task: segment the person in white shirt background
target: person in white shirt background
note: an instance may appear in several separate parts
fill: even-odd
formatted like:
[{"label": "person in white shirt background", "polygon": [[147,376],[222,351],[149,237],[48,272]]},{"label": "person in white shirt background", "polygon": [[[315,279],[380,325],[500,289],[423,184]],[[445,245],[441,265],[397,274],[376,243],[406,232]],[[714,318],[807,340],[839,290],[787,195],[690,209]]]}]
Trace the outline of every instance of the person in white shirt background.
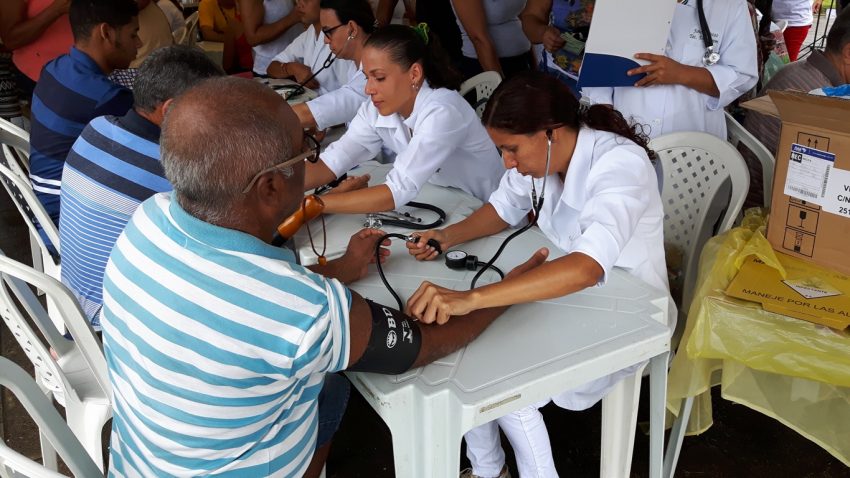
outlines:
[{"label": "person in white shirt background", "polygon": [[630,87],[602,88],[582,88],[581,94],[592,102],[612,105],[633,123],[642,125],[645,133],[651,138],[676,131],[704,131],[725,140],[727,136],[724,108],[756,85],[758,74],[756,40],[747,5],[744,0],[704,0],[704,10],[715,52],[719,53],[719,60],[714,64],[707,65],[703,63],[706,50],[699,18],[698,0],[681,0],[676,6],[665,56],[639,52],[635,58],[650,61],[648,65],[630,70],[629,75],[648,74]]},{"label": "person in white shirt background", "polygon": [[292,78],[299,83],[303,83],[314,75],[304,86],[318,91],[320,95],[340,88],[358,68],[351,60],[334,59],[322,33],[319,19],[320,13],[320,0],[297,0],[296,7],[300,14],[306,30],[281,52],[275,56],[267,70],[267,75],[274,78]]},{"label": "person in white shirt background", "polygon": [[390,210],[414,199],[425,182],[458,188],[484,201],[496,188],[503,172],[498,153],[471,106],[456,91],[461,82],[460,75],[450,67],[443,51],[431,41],[432,36],[424,23],[414,28],[400,25],[389,25],[374,32],[365,45],[362,60],[363,70],[367,77],[366,92],[371,99],[362,105],[343,136],[327,148],[318,162],[306,165],[305,189],[311,189],[335,179],[361,163],[373,159],[383,146],[397,155],[385,184],[349,192],[323,196],[326,213],[366,213]]},{"label": "person in white shirt background", "polygon": [[264,76],[274,56],[282,51],[299,35],[304,31],[300,13],[294,9],[293,0],[237,0],[237,6],[241,16],[246,40],[252,46],[254,55],[253,71],[257,75]]},{"label": "person in white shirt background", "polygon": [[319,19],[325,42],[338,60],[348,60],[356,67],[349,70],[349,76],[341,87],[308,102],[292,106],[304,128],[313,128],[321,130],[351,121],[360,106],[368,99],[365,91],[366,79],[361,67],[361,58],[364,46],[370,35],[375,29],[376,20],[372,9],[367,0],[321,0]]},{"label": "person in white shirt background", "polygon": [[783,36],[789,56],[790,61],[796,61],[803,43],[813,22],[813,15],[819,12],[823,0],[773,0],[771,10],[771,17],[774,22],[784,21],[787,25],[783,32]]},{"label": "person in white shirt background", "polygon": [[[497,190],[490,197],[488,203],[460,222],[446,228],[418,233],[419,242],[406,244],[411,254],[421,261],[437,258],[437,252],[425,243],[431,238],[438,241],[443,251],[477,238],[492,235],[524,221],[529,212],[535,211],[540,230],[558,248],[553,259],[526,274],[467,291],[452,291],[426,282],[408,299],[406,312],[425,323],[445,323],[451,316],[486,307],[533,302],[564,296],[605,282],[614,265],[659,289],[669,291],[663,244],[663,224],[664,212],[646,138],[617,111],[600,104],[583,109],[564,83],[544,72],[526,72],[504,81],[489,99],[483,117],[485,128],[501,152],[506,171]],[[557,477],[546,427],[539,410],[548,400],[496,420],[513,445],[521,477]],[[469,431],[465,437],[472,469],[468,477],[509,477],[496,421]],[[584,410],[597,402],[621,380],[637,370],[634,366],[551,398],[558,406],[573,410]],[[676,315],[672,299],[668,323],[673,331]],[[542,205],[532,203],[534,195],[543,199]]]},{"label": "person in white shirt background", "polygon": [[171,29],[173,35],[182,28],[185,27],[185,19],[182,10],[171,0],[158,0],[157,5],[165,14],[168,19]]}]

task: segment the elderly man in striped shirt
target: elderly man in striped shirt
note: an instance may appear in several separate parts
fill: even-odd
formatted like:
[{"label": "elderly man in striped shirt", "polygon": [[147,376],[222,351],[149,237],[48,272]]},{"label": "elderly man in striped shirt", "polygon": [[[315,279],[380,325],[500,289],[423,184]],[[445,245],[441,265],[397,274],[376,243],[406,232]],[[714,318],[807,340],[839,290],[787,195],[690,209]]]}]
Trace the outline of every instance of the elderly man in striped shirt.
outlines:
[{"label": "elderly man in striped shirt", "polygon": [[[174,191],[155,195],[139,207],[113,249],[105,274],[103,315],[104,348],[115,395],[110,476],[318,476],[348,398],[347,381],[334,373],[345,369],[395,374],[429,363],[467,344],[497,318],[503,309],[484,309],[440,326],[419,324],[401,312],[366,300],[343,285],[362,278],[383,232],[367,229],[354,234],[343,257],[311,270],[296,264],[292,252],[270,245],[277,225],[301,206],[305,160],[316,156],[303,141],[297,116],[279,95],[255,81],[233,78],[208,80],[176,99],[165,118],[161,141],[163,166]],[[520,274],[545,260],[540,253],[510,274]]]}]

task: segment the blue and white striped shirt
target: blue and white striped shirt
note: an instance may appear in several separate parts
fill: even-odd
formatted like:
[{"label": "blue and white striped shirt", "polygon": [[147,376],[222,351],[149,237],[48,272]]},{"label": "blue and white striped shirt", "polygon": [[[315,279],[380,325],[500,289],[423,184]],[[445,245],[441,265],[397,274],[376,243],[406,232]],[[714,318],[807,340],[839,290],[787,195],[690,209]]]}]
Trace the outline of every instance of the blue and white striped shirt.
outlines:
[{"label": "blue and white striped shirt", "polygon": [[63,55],[46,64],[33,93],[30,160],[30,178],[36,195],[53,221],[58,225],[60,209],[59,197],[63,164],[72,145],[89,121],[101,115],[123,115],[133,106],[133,99],[130,90],[111,82],[92,58],[82,51],[72,46],[69,54]]},{"label": "blue and white striped shirt", "polygon": [[315,451],[318,399],[325,373],[343,369],[348,361],[350,292],[339,281],[322,277],[294,263],[292,252],[272,246],[248,234],[211,225],[188,214],[164,192],[142,203],[115,245],[104,275],[103,342],[114,394],[110,476],[302,476]]},{"label": "blue and white striped shirt", "polygon": [[93,326],[99,328],[99,313],[102,303],[102,279],[109,255],[117,239],[139,204],[158,192],[166,192],[172,189],[160,163],[159,144],[160,128],[131,109],[125,116],[119,118],[110,116],[96,118],[85,128],[68,155],[62,175],[61,214],[59,231],[62,248],[62,282],[72,290]]}]

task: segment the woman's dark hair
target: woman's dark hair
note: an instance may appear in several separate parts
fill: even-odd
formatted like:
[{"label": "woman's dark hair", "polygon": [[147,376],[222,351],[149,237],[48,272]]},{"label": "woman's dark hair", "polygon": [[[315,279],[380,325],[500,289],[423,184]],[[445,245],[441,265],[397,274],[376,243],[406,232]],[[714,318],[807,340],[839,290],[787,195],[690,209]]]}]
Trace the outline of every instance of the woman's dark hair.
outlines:
[{"label": "woman's dark hair", "polygon": [[632,141],[643,148],[654,163],[657,154],[648,147],[648,139],[638,125],[630,125],[620,112],[608,105],[594,105],[586,108],[581,105],[566,85],[556,78],[545,73],[536,71],[520,73],[501,83],[491,95],[482,116],[482,122],[487,127],[502,130],[512,134],[532,134],[549,129],[553,129],[565,126],[577,131],[583,126],[616,134]]},{"label": "woman's dark hair", "polygon": [[[385,51],[389,54],[391,61],[407,69],[415,63],[421,63],[425,78],[432,88],[443,88],[458,90],[462,81],[462,76],[451,65],[451,61],[435,36],[425,27],[416,28],[400,25],[388,25],[375,31],[366,42],[365,46]],[[424,36],[428,38],[427,43]]]},{"label": "woman's dark hair", "polygon": [[377,24],[375,16],[368,0],[320,0],[320,9],[327,9],[334,10],[342,25],[352,21],[358,25],[365,33],[370,34],[374,32]]}]

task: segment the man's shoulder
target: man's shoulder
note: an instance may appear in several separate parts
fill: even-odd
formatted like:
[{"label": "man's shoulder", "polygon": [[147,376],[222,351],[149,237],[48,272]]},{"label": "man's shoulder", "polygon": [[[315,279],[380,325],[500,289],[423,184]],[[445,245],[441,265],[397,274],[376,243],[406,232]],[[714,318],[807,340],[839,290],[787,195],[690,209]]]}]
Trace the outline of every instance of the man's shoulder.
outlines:
[{"label": "man's shoulder", "polygon": [[776,73],[765,86],[764,91],[792,89],[809,91],[829,84],[828,78],[820,71],[807,61],[803,60],[789,64]]}]

